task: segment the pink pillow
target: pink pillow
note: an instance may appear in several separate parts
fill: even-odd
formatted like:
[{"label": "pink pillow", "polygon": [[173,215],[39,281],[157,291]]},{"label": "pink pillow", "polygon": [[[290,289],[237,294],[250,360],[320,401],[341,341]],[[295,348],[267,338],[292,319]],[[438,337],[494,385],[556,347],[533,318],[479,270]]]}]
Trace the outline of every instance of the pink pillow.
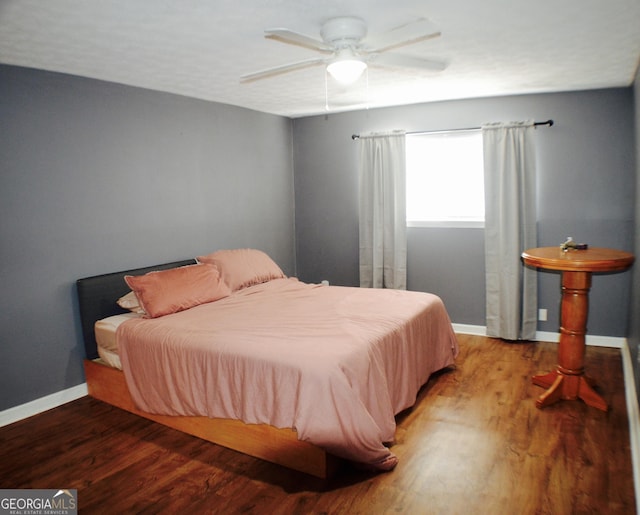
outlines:
[{"label": "pink pillow", "polygon": [[254,249],[234,249],[232,250],[220,250],[205,256],[200,256],[196,258],[199,263],[206,263],[215,265],[219,269],[223,279],[233,292],[249,286],[266,282],[275,279],[286,277],[278,265],[264,252]]},{"label": "pink pillow", "polygon": [[124,276],[125,281],[135,293],[142,307],[149,317],[154,318],[184,310],[204,303],[211,302],[228,296],[231,292],[226,284],[221,280],[219,271],[215,266],[207,264],[196,264],[167,270],[150,272],[141,276]]}]

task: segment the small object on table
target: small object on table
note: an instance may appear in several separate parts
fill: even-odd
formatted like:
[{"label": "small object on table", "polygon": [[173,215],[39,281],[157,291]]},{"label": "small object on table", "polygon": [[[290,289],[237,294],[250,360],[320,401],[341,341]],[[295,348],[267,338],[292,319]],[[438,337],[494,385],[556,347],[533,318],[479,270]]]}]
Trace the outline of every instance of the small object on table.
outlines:
[{"label": "small object on table", "polygon": [[603,272],[621,272],[633,265],[634,255],[624,251],[602,248],[592,248],[577,252],[569,252],[561,247],[532,248],[521,254],[526,265],[549,270],[557,270],[562,272],[562,294],[560,340],[558,350],[558,365],[556,370],[547,374],[534,376],[531,382],[548,390],[536,400],[536,407],[542,408],[561,400],[575,400],[579,398],[589,405],[605,411],[608,409],[606,402],[594,389],[595,381],[584,373],[585,338],[588,313],[588,295],[591,284],[592,273]]},{"label": "small object on table", "polygon": [[564,252],[571,250],[588,250],[588,244],[582,243],[577,243],[569,236],[566,241],[561,244],[560,247]]}]

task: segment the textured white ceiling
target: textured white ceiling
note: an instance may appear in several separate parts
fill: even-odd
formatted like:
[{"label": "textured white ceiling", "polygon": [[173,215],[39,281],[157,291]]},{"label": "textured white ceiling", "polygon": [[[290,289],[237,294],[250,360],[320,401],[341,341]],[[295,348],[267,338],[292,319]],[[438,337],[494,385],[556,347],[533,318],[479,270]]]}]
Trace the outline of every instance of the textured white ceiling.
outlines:
[{"label": "textured white ceiling", "polygon": [[[0,63],[44,69],[184,95],[292,117],[355,109],[474,97],[629,86],[633,80],[640,55],[640,0],[631,0],[245,0],[0,0]],[[367,76],[350,88],[339,87],[326,78],[324,67],[319,66],[249,83],[239,82],[242,74],[315,56],[313,51],[263,38],[265,28],[283,27],[318,38],[320,27],[327,18],[354,14],[366,20],[371,36],[421,17],[429,18],[442,33],[442,37],[402,48],[401,53],[445,60],[450,64],[444,72],[424,72],[370,67]]]}]

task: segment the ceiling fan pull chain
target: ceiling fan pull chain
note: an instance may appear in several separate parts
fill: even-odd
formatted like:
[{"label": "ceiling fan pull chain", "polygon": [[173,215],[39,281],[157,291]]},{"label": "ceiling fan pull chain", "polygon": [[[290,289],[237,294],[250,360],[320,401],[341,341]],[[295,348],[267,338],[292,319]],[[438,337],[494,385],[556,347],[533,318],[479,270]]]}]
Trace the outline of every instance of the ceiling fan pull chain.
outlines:
[{"label": "ceiling fan pull chain", "polygon": [[325,80],[325,111],[329,112],[328,93],[328,72],[326,68],[325,69],[325,74],[324,72]]},{"label": "ceiling fan pull chain", "polygon": [[365,71],[366,75],[365,74],[366,86],[366,92],[365,96],[366,100],[366,110],[369,110],[371,103],[370,93],[369,86],[369,71],[368,66]]}]

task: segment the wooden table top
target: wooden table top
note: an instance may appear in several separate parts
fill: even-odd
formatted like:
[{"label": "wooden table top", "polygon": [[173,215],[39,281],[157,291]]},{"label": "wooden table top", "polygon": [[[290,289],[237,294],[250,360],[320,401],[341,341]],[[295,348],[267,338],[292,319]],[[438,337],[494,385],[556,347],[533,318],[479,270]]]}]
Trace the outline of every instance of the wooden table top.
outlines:
[{"label": "wooden table top", "polygon": [[565,252],[558,246],[529,249],[522,253],[523,260],[527,265],[547,269],[565,271],[597,272],[621,271],[630,267],[634,261],[634,254],[624,251],[605,248],[589,248],[585,250],[579,250],[571,249]]}]

